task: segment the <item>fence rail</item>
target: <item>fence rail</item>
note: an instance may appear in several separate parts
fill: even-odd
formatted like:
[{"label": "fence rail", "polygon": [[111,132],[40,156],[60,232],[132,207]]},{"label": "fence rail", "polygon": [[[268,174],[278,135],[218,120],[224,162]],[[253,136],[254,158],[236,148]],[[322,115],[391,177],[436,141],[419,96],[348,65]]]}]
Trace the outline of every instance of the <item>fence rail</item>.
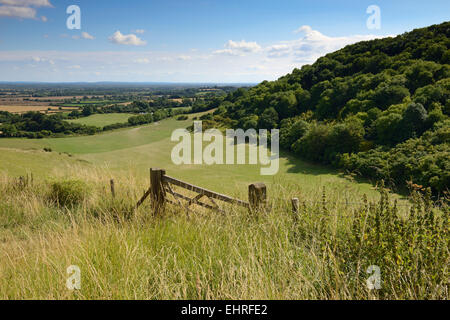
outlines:
[{"label": "fence rail", "polygon": [[[265,183],[256,183],[248,185],[248,201],[242,200],[197,186],[192,184],[167,175],[164,169],[151,168],[150,171],[150,187],[144,193],[142,197],[136,204],[136,209],[140,207],[149,196],[154,214],[160,214],[166,203],[180,206],[188,211],[192,211],[191,205],[197,205],[207,209],[224,213],[216,201],[228,203],[246,208],[252,212],[263,212],[268,210],[269,206],[267,202],[267,189]],[[328,204],[363,205],[367,203],[361,202],[351,202],[347,201],[343,202],[323,201],[307,201],[319,204]],[[299,213],[301,203],[306,203],[297,198],[290,199],[293,213]],[[174,190],[171,186],[175,186],[196,193],[196,196],[190,197]],[[115,193],[113,180],[111,180],[111,191],[114,198]],[[396,203],[396,206],[412,207],[412,204],[404,204]],[[276,199],[282,201],[289,201],[286,199]],[[173,199],[169,199],[169,195],[173,197]],[[204,202],[206,199],[209,203]]]},{"label": "fence rail", "polygon": [[[248,209],[253,212],[265,210],[267,203],[267,193],[265,184],[261,183],[257,183],[249,185],[249,202],[209,190],[175,178],[167,175],[165,169],[150,168],[150,181],[151,185],[136,205],[136,208],[140,207],[145,200],[150,196],[152,208],[155,214],[159,214],[167,202],[175,205],[179,205],[189,211],[191,211],[190,207],[194,204],[208,209],[223,212],[215,200],[240,206]],[[198,194],[193,197],[189,197],[173,190],[172,186],[176,186]],[[205,198],[211,203],[199,201]],[[172,196],[174,200],[169,199],[168,195]]]},{"label": "fence rail", "polygon": [[180,187],[197,193],[207,197],[238,205],[249,208],[249,203],[245,201],[238,199],[233,198],[201,187],[196,186],[192,184],[188,183],[182,181],[166,175],[165,174],[164,179],[164,183],[169,183]]}]

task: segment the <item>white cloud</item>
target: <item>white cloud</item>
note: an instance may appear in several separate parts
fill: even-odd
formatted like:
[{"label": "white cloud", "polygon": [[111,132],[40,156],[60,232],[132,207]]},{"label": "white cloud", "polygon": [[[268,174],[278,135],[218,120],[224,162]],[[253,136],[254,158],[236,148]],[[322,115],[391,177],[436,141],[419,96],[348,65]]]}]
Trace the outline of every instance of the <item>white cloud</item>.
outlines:
[{"label": "white cloud", "polygon": [[[86,32],[81,32],[81,35],[73,35],[71,38],[75,40],[83,39],[94,40],[95,38],[95,37]],[[66,38],[68,37],[67,33],[60,36]]]},{"label": "white cloud", "polygon": [[291,51],[291,46],[287,44],[277,44],[275,45],[269,46],[267,49],[269,57],[283,57],[288,55]]},{"label": "white cloud", "polygon": [[217,50],[212,53],[222,55],[228,55],[232,56],[235,55],[239,55],[235,52],[232,51],[234,50],[228,49],[223,49],[221,50]]},{"label": "white cloud", "polygon": [[79,65],[71,65],[73,66],[68,66],[69,69],[81,69],[81,66]]},{"label": "white cloud", "polygon": [[244,40],[236,42],[232,40],[230,40],[224,45],[225,49],[219,50],[214,51],[215,54],[236,55],[240,55],[242,56],[249,53],[253,53],[258,52],[261,50],[261,46],[255,42],[247,42]]},{"label": "white cloud", "polygon": [[13,6],[26,6],[45,7],[52,7],[50,1],[46,0],[0,0],[0,4],[8,5]]},{"label": "white cloud", "polygon": [[297,34],[301,33],[303,36],[297,40],[289,41],[284,41],[266,48],[267,53],[269,58],[278,58],[289,57],[294,58],[294,62],[308,63],[312,63],[320,57],[328,53],[333,52],[351,44],[361,41],[374,39],[381,37],[373,35],[355,35],[340,37],[330,37],[323,34],[318,31],[311,28],[310,26],[305,25],[294,31]]},{"label": "white cloud", "polygon": [[28,7],[8,6],[0,6],[0,18],[1,16],[8,17],[12,17],[28,19],[34,19],[36,16],[36,10],[33,8]]},{"label": "white cloud", "polygon": [[293,31],[296,34],[304,32],[312,32],[313,30],[310,26],[306,25],[304,25]]},{"label": "white cloud", "polygon": [[137,63],[142,64],[146,64],[150,63],[150,60],[146,58],[137,58],[139,59],[135,59],[134,62]]},{"label": "white cloud", "polygon": [[173,59],[169,57],[164,56],[162,57],[157,58],[157,61],[164,62],[169,62],[173,61]]},{"label": "white cloud", "polygon": [[262,65],[251,65],[247,67],[247,70],[254,71],[258,71],[266,69],[266,67]]},{"label": "white cloud", "polygon": [[95,37],[86,32],[83,32],[82,31],[81,36],[83,39],[94,40],[95,38]]},{"label": "white cloud", "polygon": [[[0,17],[11,17],[25,19],[36,19],[36,9],[31,7],[53,7],[48,0],[0,0]],[[47,22],[47,17],[41,15],[40,19],[44,22]]]},{"label": "white cloud", "polygon": [[120,32],[121,31],[117,31],[108,39],[112,42],[116,44],[125,45],[141,46],[146,45],[146,41],[144,41],[135,35],[133,34],[125,35]]},{"label": "white cloud", "polygon": [[240,50],[246,52],[256,52],[260,50],[262,48],[255,42],[247,42],[243,40],[239,42],[235,42],[231,40],[230,39],[226,45],[227,48],[234,50]]},{"label": "white cloud", "polygon": [[177,57],[178,60],[185,61],[191,60],[193,58],[190,56],[185,55],[181,55]]},{"label": "white cloud", "polygon": [[39,63],[49,63],[51,65],[55,65],[55,63],[53,59],[50,59],[42,57],[37,56],[34,56],[30,58],[34,61],[32,62]]},{"label": "white cloud", "polygon": [[144,34],[145,32],[145,30],[143,29],[137,29],[132,32],[139,34]]}]

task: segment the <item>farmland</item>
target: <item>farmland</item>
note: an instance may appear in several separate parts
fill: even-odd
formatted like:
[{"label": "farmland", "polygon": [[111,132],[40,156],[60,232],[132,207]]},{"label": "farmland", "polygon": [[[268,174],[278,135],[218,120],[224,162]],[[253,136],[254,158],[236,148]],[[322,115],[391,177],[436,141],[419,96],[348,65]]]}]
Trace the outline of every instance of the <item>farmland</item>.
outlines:
[{"label": "farmland", "polygon": [[73,110],[78,110],[78,107],[51,107],[47,105],[36,106],[30,105],[0,105],[0,111],[6,111],[12,113],[24,113],[32,111],[33,112],[51,113],[64,112],[69,112]]},{"label": "farmland", "polygon": [[69,123],[70,122],[91,126],[103,127],[105,126],[118,123],[123,123],[127,122],[128,118],[134,115],[130,114],[95,114],[97,115],[93,115],[73,120],[69,120]]}]

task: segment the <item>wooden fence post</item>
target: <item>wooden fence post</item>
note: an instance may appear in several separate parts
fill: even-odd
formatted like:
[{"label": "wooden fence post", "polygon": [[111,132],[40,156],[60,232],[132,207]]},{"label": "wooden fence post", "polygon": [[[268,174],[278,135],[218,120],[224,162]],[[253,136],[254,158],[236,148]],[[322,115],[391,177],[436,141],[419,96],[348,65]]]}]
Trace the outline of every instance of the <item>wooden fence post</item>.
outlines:
[{"label": "wooden fence post", "polygon": [[115,198],[115,190],[114,179],[111,179],[110,182],[110,186],[111,190],[112,198]]},{"label": "wooden fence post", "polygon": [[292,198],[292,210],[294,218],[294,221],[296,221],[298,220],[299,208],[299,199],[297,198]]},{"label": "wooden fence post", "polygon": [[299,212],[299,199],[297,198],[292,198],[292,210],[294,214],[298,214]]},{"label": "wooden fence post", "polygon": [[266,210],[267,200],[267,189],[265,184],[263,183],[257,183],[249,185],[249,203],[251,212],[259,212],[264,211]]},{"label": "wooden fence post", "polygon": [[163,179],[166,172],[162,169],[156,168],[155,169],[151,168],[150,171],[151,193],[151,204],[155,215],[159,215],[164,207],[165,201],[165,192],[163,184]]}]

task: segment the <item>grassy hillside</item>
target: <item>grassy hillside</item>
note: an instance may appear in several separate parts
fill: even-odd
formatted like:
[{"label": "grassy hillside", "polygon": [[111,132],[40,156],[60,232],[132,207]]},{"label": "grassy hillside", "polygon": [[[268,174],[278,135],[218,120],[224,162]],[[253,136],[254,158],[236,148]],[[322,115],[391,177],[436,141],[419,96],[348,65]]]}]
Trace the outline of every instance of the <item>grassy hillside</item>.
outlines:
[{"label": "grassy hillside", "polygon": [[[393,201],[399,198],[383,189],[376,191],[367,183],[357,183],[339,175],[331,169],[305,162],[287,154],[282,155],[279,173],[273,177],[260,177],[258,166],[175,166],[170,161],[171,142],[170,135],[174,129],[190,126],[192,120],[181,121],[167,119],[147,126],[122,129],[93,136],[52,139],[0,139],[0,146],[0,276],[0,298],[59,299],[346,299],[389,298],[393,299],[448,298],[446,282],[448,278],[448,221],[443,214],[447,209],[432,206],[429,197],[416,193],[409,200]],[[242,209],[227,206],[225,215],[199,210],[190,215],[176,207],[168,205],[162,217],[153,217],[148,200],[138,211],[132,208],[149,184],[148,167],[164,167],[171,176],[247,200],[247,184],[263,179],[268,185],[270,212],[253,215]],[[383,290],[369,291],[366,285],[368,265],[380,265],[383,277]],[[81,268],[82,290],[71,291],[66,288],[67,268],[72,264]],[[292,215],[290,201],[293,196],[301,198],[300,215]],[[16,176],[33,172],[34,181],[24,185]],[[111,177],[116,181],[116,198],[112,199],[108,188]],[[51,148],[53,152],[44,152],[43,147]]]},{"label": "grassy hillside", "polygon": [[[366,182],[356,183],[350,182],[351,177],[342,176],[335,170],[303,161],[285,152],[281,156],[279,173],[275,176],[260,176],[260,165],[217,165],[207,166],[183,165],[179,166],[172,163],[170,156],[172,148],[176,143],[170,141],[170,136],[175,129],[188,127],[192,122],[192,117],[199,117],[202,113],[192,115],[190,120],[180,121],[173,119],[168,119],[148,125],[134,128],[127,128],[95,135],[64,138],[32,139],[0,139],[0,161],[5,164],[0,171],[19,175],[31,172],[38,176],[45,177],[59,171],[67,170],[68,166],[74,165],[94,169],[98,167],[110,170],[110,175],[132,174],[140,181],[148,184],[148,171],[150,167],[161,167],[167,169],[169,174],[217,191],[234,193],[238,190],[245,194],[247,185],[261,180],[270,185],[284,182],[287,186],[292,184],[300,187],[305,192],[320,192],[320,187],[326,186],[335,190],[341,190],[343,197],[359,197],[366,192],[371,198],[375,198],[377,194],[373,189],[371,184]],[[43,152],[43,148],[50,148],[52,153]]]},{"label": "grassy hillside", "polygon": [[228,95],[215,114],[204,118],[211,127],[219,124],[247,129],[252,128],[280,128],[281,145],[301,157],[312,161],[333,165],[375,180],[385,179],[393,187],[404,187],[407,181],[432,188],[435,194],[443,195],[450,184],[450,38],[450,21],[441,24],[417,30],[395,37],[357,43],[318,59],[313,65],[307,65],[273,82],[266,81],[248,90],[240,89]]},{"label": "grassy hillside", "polygon": [[[228,208],[225,215],[199,210],[189,216],[181,209],[168,205],[162,217],[152,217],[148,200],[137,212],[133,207],[146,184],[140,184],[132,174],[116,175],[117,196],[114,200],[106,187],[111,173],[107,168],[90,168],[76,166],[53,172],[53,179],[34,179],[33,183],[23,185],[9,176],[0,176],[0,298],[5,299],[427,299],[448,299],[448,222],[440,210],[431,206],[429,197],[423,198],[417,193],[410,211],[389,200],[386,192],[381,189],[381,200],[370,202],[356,196],[357,190],[346,192],[338,185],[308,193],[302,185],[282,181],[269,187],[271,212],[254,215],[238,208]],[[367,268],[375,264],[382,269],[382,290],[367,290]],[[81,269],[81,290],[70,291],[65,286],[68,275],[65,270],[73,264]],[[294,196],[301,196],[301,209],[298,216],[292,214],[289,199]],[[243,199],[246,191],[239,189],[233,192]],[[222,186],[228,185],[231,178],[222,177]],[[359,205],[347,204],[345,200],[358,201]]]}]

